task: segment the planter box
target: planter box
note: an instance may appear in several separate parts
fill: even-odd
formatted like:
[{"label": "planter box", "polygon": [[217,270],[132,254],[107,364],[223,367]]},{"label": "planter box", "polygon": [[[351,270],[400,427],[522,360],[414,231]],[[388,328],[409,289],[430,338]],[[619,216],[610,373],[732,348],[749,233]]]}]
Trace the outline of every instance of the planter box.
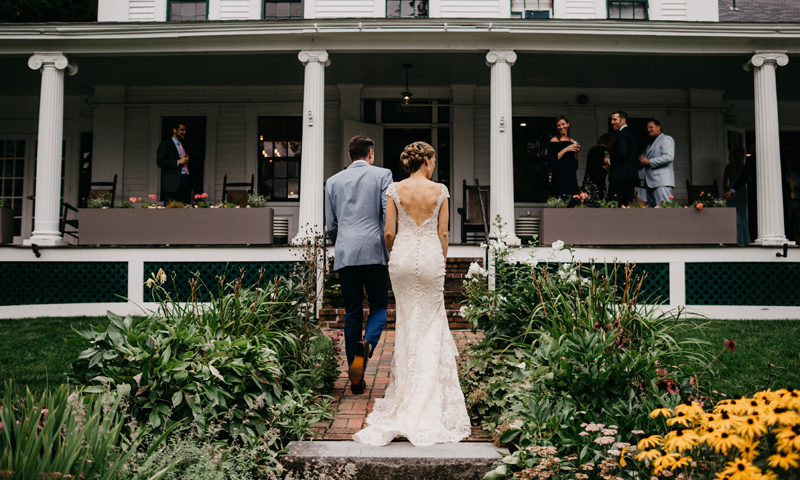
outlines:
[{"label": "planter box", "polygon": [[176,209],[137,209],[80,209],[78,214],[79,222],[79,240],[81,245],[222,245],[273,244],[273,208],[199,209],[190,208]]},{"label": "planter box", "polygon": [[540,233],[539,244],[549,247],[555,240],[561,240],[572,246],[635,245],[705,245],[736,244],[736,208],[706,208],[702,210],[682,208],[667,209],[633,208],[635,209],[571,208],[558,209],[544,208],[540,214]]},{"label": "planter box", "polygon": [[0,243],[5,244],[13,243],[14,225],[14,211],[10,208],[0,208]]}]

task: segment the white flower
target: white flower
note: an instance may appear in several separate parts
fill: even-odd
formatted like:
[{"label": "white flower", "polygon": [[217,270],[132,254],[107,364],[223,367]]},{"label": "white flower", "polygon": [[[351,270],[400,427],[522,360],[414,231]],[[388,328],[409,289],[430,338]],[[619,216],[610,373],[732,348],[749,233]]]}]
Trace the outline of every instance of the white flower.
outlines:
[{"label": "white flower", "polygon": [[534,256],[530,256],[525,259],[524,258],[524,263],[530,266],[530,267],[535,268],[538,264],[538,260],[533,257]]},{"label": "white flower", "polygon": [[523,362],[515,366],[517,367],[517,368],[525,370],[524,369],[526,368],[526,364]]},{"label": "white flower", "polygon": [[497,254],[501,254],[507,250],[507,246],[504,242],[500,241],[497,241],[492,243],[490,247],[493,253]]},{"label": "white flower", "polygon": [[462,317],[467,318],[468,311],[468,307],[466,306],[461,306],[459,311],[459,315]]},{"label": "white flower", "polygon": [[480,245],[480,249],[481,248],[485,250],[489,247],[488,246],[486,243],[481,243]]},{"label": "white flower", "polygon": [[484,277],[489,273],[484,269],[477,263],[473,262],[470,266],[466,275],[466,279],[477,279],[477,277]]},{"label": "white flower", "polygon": [[582,278],[581,280],[581,284],[584,286],[591,284],[591,280],[587,278]]},{"label": "white flower", "polygon": [[559,240],[556,241],[552,243],[552,247],[553,249],[558,251],[563,249],[565,245],[563,241]]},{"label": "white flower", "polygon": [[520,419],[516,419],[514,422],[509,425],[509,428],[512,429],[521,429],[523,426],[524,425],[522,420]]},{"label": "white flower", "polygon": [[578,281],[578,277],[573,273],[572,273],[567,280],[568,283],[574,283]]}]

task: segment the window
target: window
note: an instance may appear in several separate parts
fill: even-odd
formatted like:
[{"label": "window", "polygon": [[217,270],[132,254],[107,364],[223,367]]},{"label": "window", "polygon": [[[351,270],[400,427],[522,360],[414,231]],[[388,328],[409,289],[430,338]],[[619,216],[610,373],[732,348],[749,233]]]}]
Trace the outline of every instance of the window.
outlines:
[{"label": "window", "polygon": [[415,99],[415,101],[428,105],[416,105],[413,103],[410,105],[403,105],[400,100],[383,100],[381,103],[381,123],[388,124],[400,123],[421,124],[427,124],[432,123],[432,108],[430,100],[426,99]]},{"label": "window", "polygon": [[387,18],[406,18],[411,17],[424,18],[428,18],[428,0],[387,0]]},{"label": "window", "polygon": [[22,209],[24,196],[25,140],[18,140],[10,139],[8,140],[0,140],[0,198],[7,200],[14,213],[14,236],[21,236]]},{"label": "window", "polygon": [[271,1],[267,0],[264,4],[264,19],[270,20],[293,19],[303,19],[302,8],[302,0],[293,0]]},{"label": "window", "polygon": [[175,21],[179,22],[186,21],[203,21],[207,20],[207,0],[169,0],[169,21]]},{"label": "window", "polygon": [[608,14],[608,19],[623,20],[648,20],[648,9],[647,0],[609,0],[607,4]]},{"label": "window", "polygon": [[555,118],[549,117],[513,117],[513,159],[514,201],[522,203],[528,202],[545,202],[552,194],[550,183],[550,168],[548,164],[548,149],[550,140],[555,132]]},{"label": "window", "polygon": [[300,197],[300,182],[302,123],[302,117],[259,117],[258,189],[259,193],[268,195],[272,201],[283,201],[298,202]]}]

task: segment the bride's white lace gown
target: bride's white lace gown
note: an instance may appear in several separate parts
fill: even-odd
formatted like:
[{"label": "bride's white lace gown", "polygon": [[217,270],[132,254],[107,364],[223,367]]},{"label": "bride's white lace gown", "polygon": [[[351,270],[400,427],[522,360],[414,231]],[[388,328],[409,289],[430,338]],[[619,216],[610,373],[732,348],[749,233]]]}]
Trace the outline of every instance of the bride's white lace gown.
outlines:
[{"label": "bride's white lace gown", "polygon": [[404,210],[394,184],[387,189],[397,208],[398,229],[388,266],[397,308],[394,354],[391,367],[391,380],[383,399],[376,399],[373,411],[365,420],[369,426],[354,435],[354,441],[376,445],[386,445],[398,436],[403,436],[416,446],[457,442],[471,435],[470,422],[458,377],[456,359],[458,352],[448,325],[443,295],[445,272],[445,264],[438,234],[438,216],[443,201],[450,196],[444,184],[436,206],[430,217],[418,226]]}]

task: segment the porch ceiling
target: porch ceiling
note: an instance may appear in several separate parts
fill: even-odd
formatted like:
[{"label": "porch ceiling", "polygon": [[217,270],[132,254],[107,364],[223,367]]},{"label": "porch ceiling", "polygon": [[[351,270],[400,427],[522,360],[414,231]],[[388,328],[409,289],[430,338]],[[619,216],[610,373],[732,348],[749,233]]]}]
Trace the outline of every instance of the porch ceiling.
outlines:
[{"label": "porch ceiling", "polygon": [[[753,75],[741,69],[748,56],[700,56],[520,53],[512,72],[513,86],[558,87],[589,89],[607,88],[698,89],[723,90],[728,99],[753,99]],[[232,86],[303,85],[303,67],[294,54],[273,54],[148,56],[110,57],[71,55],[79,67],[79,74],[65,78],[66,95],[93,95],[93,86],[104,85],[150,86]],[[453,84],[471,84],[488,87],[490,80],[490,69],[485,65],[485,53],[333,53],[330,54],[331,64],[326,70],[326,85],[363,84],[367,86],[399,86],[405,82],[402,64],[411,62],[410,87],[418,98],[425,98],[427,86],[447,86]],[[6,73],[0,96],[39,95],[41,75],[27,67],[27,55],[0,56],[0,71]],[[788,66],[779,68],[777,75],[779,99],[783,101],[800,101],[800,59],[800,55],[792,57]]]}]

